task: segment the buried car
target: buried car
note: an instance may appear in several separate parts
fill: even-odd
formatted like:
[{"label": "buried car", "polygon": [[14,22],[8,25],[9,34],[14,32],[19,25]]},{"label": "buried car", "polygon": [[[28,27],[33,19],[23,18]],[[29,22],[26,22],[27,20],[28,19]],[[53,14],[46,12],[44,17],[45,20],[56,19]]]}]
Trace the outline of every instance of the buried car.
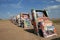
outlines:
[{"label": "buried car", "polygon": [[53,24],[51,20],[49,19],[46,11],[44,10],[33,10],[31,11],[32,13],[32,24],[34,28],[35,31],[33,32],[36,33],[38,35],[40,35],[46,38],[54,35],[58,35],[56,33],[56,29]]}]

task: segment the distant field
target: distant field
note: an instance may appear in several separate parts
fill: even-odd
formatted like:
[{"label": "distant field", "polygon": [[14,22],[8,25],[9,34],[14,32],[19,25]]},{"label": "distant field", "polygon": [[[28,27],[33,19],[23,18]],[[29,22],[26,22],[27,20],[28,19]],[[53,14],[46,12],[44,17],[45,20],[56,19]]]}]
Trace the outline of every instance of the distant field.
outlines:
[{"label": "distant field", "polygon": [[52,23],[60,23],[60,19],[51,20],[54,22]]},{"label": "distant field", "polygon": [[0,22],[5,21],[9,21],[7,20],[0,20]]},{"label": "distant field", "polygon": [[[60,19],[52,19],[50,20],[54,22],[52,23],[60,23]],[[4,20],[0,19],[0,21],[7,21],[9,20]]]}]

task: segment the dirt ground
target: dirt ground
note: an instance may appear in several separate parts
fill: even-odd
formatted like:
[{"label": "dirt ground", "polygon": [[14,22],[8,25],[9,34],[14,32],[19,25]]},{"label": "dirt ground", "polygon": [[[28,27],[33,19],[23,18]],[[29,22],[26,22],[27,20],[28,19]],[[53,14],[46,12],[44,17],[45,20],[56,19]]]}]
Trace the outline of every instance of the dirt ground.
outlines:
[{"label": "dirt ground", "polygon": [[23,28],[19,27],[18,27],[9,21],[0,21],[0,40],[60,40],[60,24],[55,24],[56,30],[57,28],[57,34],[59,35],[47,38],[44,38],[40,36],[38,36],[32,33],[26,31],[25,32]]}]

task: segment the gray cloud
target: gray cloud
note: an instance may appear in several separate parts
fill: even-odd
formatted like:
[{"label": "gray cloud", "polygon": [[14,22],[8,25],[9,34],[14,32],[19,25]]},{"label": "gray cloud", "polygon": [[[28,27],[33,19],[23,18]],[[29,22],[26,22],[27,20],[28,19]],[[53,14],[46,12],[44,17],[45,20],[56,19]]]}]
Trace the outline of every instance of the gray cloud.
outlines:
[{"label": "gray cloud", "polygon": [[54,6],[50,6],[46,7],[46,10],[48,10],[49,17],[52,18],[60,18],[59,15],[60,17],[60,5],[52,5]]},{"label": "gray cloud", "polygon": [[58,2],[60,2],[60,0],[55,0]]},{"label": "gray cloud", "polygon": [[60,5],[52,5],[54,6],[49,6],[46,8],[47,10],[58,9],[60,8]]}]

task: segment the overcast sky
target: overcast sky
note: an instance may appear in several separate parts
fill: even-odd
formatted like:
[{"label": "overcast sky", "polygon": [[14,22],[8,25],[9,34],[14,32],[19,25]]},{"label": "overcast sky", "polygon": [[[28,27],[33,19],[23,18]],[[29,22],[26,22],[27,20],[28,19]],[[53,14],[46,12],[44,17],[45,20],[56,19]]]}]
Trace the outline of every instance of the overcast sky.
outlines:
[{"label": "overcast sky", "polygon": [[21,12],[31,12],[31,9],[46,9],[48,12],[50,18],[60,18],[60,0],[0,0],[0,18],[9,18],[11,16],[19,14]]}]

